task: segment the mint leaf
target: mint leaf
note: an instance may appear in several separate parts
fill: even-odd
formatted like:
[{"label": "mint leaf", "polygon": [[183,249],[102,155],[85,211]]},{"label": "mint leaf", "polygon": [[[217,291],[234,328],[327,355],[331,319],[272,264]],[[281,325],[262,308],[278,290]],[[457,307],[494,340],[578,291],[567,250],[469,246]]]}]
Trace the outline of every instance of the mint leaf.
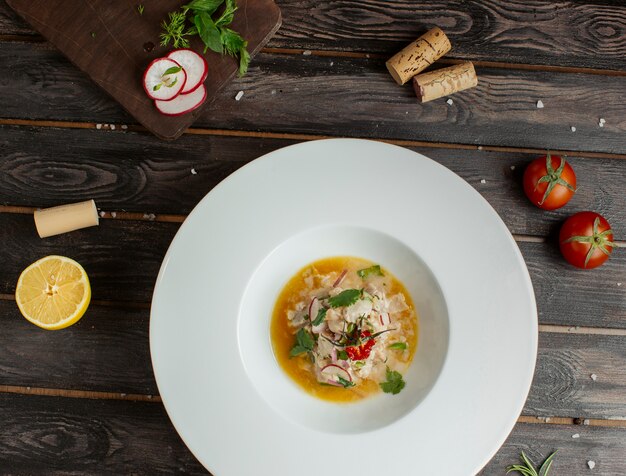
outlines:
[{"label": "mint leaf", "polygon": [[248,42],[245,40],[243,48],[239,52],[240,57],[239,72],[239,76],[242,76],[246,74],[250,60],[250,55],[247,49],[246,50]]},{"label": "mint leaf", "polygon": [[236,56],[239,52],[245,45],[246,42],[243,39],[238,33],[228,28],[221,28],[221,39],[225,52],[232,56]]},{"label": "mint leaf", "polygon": [[408,347],[406,343],[402,342],[396,342],[398,343],[394,343],[388,346],[389,349],[398,350],[406,350]]},{"label": "mint leaf", "polygon": [[218,8],[218,7],[224,3],[224,0],[194,0],[182,8],[185,8],[191,10],[195,12],[204,12],[210,14],[214,13]]},{"label": "mint leaf", "polygon": [[235,11],[238,9],[235,0],[226,0],[225,8],[221,16],[215,22],[218,27],[225,26],[229,25],[233,20]]},{"label": "mint leaf", "polygon": [[205,50],[210,49],[218,53],[223,54],[223,48],[220,31],[217,27],[208,13],[201,12],[194,15],[194,23],[200,37],[205,45]]},{"label": "mint leaf", "polygon": [[347,307],[353,304],[358,300],[361,295],[361,290],[355,289],[348,289],[343,291],[337,295],[328,299],[328,303],[331,308],[343,307]]},{"label": "mint leaf", "polygon": [[313,337],[308,331],[302,328],[296,333],[296,342],[292,348],[290,352],[290,357],[294,357],[303,353],[312,351],[315,343],[315,341]]},{"label": "mint leaf", "polygon": [[361,269],[357,271],[357,275],[363,279],[365,279],[371,275],[378,276],[384,276],[384,274],[382,273],[380,265],[374,265],[372,266],[367,268]]},{"label": "mint leaf", "polygon": [[398,394],[405,386],[405,382],[399,372],[390,370],[387,366],[386,375],[387,380],[384,382],[379,384],[384,393],[390,393],[394,395]]},{"label": "mint leaf", "polygon": [[181,71],[182,69],[182,67],[178,66],[174,66],[169,68],[163,73],[163,76],[173,74],[175,74]]},{"label": "mint leaf", "polygon": [[320,308],[317,315],[315,319],[312,323],[313,326],[317,326],[321,324],[323,322],[327,312],[327,308]]}]

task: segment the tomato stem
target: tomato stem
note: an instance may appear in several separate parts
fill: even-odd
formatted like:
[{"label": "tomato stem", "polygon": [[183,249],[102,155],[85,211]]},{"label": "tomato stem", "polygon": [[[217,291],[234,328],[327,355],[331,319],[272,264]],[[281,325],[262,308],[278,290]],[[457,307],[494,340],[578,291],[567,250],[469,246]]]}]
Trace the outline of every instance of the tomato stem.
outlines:
[{"label": "tomato stem", "polygon": [[593,224],[593,234],[590,236],[573,236],[563,241],[563,243],[577,242],[580,243],[588,243],[590,247],[587,253],[584,265],[585,269],[589,261],[594,253],[597,249],[609,257],[610,252],[607,247],[613,248],[616,245],[608,239],[608,236],[613,234],[611,228],[600,233],[598,229],[600,222],[600,218],[596,217]]},{"label": "tomato stem", "polygon": [[545,201],[557,184],[565,187],[574,193],[576,191],[573,186],[561,178],[566,162],[562,157],[559,167],[555,170],[552,165],[552,159],[550,153],[547,153],[546,158],[546,169],[547,173],[538,180],[535,186],[535,191],[540,183],[549,183],[539,205],[543,205]]}]

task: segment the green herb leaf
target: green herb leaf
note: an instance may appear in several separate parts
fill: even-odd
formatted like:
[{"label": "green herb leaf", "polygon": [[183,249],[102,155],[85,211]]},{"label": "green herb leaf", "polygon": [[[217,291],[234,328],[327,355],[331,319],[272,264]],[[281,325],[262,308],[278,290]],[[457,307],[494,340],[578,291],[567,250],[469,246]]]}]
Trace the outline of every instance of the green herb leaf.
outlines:
[{"label": "green herb leaf", "polygon": [[327,312],[326,308],[321,307],[318,312],[317,316],[316,317],[312,323],[313,326],[317,326],[321,324],[324,320]]},{"label": "green herb leaf", "polygon": [[352,382],[347,380],[340,376],[337,376],[338,380],[339,383],[345,388],[349,388],[354,386],[356,385]]},{"label": "green herb leaf", "polygon": [[345,350],[341,350],[337,352],[337,359],[340,360],[348,360],[348,355],[346,351]]},{"label": "green herb leaf", "polygon": [[142,4],[140,4],[136,7],[139,14],[139,15],[143,15],[144,11],[144,5]]},{"label": "green herb leaf", "polygon": [[305,329],[301,328],[296,334],[296,343],[292,348],[290,352],[290,357],[294,357],[302,353],[312,351],[315,343],[313,336]]},{"label": "green herb leaf", "polygon": [[163,31],[160,33],[161,43],[162,46],[166,46],[172,41],[174,48],[189,47],[189,41],[184,37],[189,35],[189,32],[185,31],[185,24],[187,11],[185,10],[181,11],[172,12],[168,14],[168,21],[163,21],[161,25]]},{"label": "green herb leaf", "polygon": [[239,72],[239,76],[242,76],[246,74],[250,60],[250,55],[247,49],[248,42],[246,40],[243,47],[239,52],[240,57]]},{"label": "green herb leaf", "polygon": [[358,369],[360,369],[365,365],[365,361],[361,361],[363,360],[359,361],[353,362],[354,367]]},{"label": "green herb leaf", "polygon": [[173,74],[175,74],[181,71],[182,69],[182,67],[178,66],[174,66],[169,68],[163,73],[163,76]]},{"label": "green herb leaf", "polygon": [[328,303],[331,308],[343,307],[347,307],[353,304],[358,300],[362,293],[362,291],[357,289],[348,289],[343,291],[337,295],[333,297],[329,298]]},{"label": "green herb leaf", "polygon": [[160,83],[156,84],[153,88],[153,91],[157,91],[162,87],[162,83]]},{"label": "green herb leaf", "polygon": [[201,12],[194,16],[194,22],[199,35],[205,45],[205,53],[208,48],[209,49],[221,54],[223,53],[223,48],[220,31],[215,24],[209,14]]},{"label": "green herb leaf", "polygon": [[406,350],[408,347],[406,343],[404,342],[397,342],[388,346],[389,349],[396,350]]},{"label": "green herb leaf", "polygon": [[376,276],[384,276],[384,275],[380,267],[380,265],[374,265],[372,266],[367,268],[361,269],[357,271],[357,275],[363,279],[365,279],[371,275]]},{"label": "green herb leaf", "polygon": [[233,21],[235,12],[238,8],[236,4],[235,0],[226,0],[225,8],[220,17],[215,22],[218,27],[225,26],[229,25]]},{"label": "green herb leaf", "polygon": [[165,85],[169,88],[173,87],[176,83],[177,85],[178,77],[177,77],[170,83]]},{"label": "green herb leaf", "polygon": [[191,10],[194,12],[204,12],[209,14],[213,14],[224,2],[224,0],[193,0],[193,1],[183,7],[183,8]]},{"label": "green herb leaf", "polygon": [[387,366],[386,375],[386,381],[379,384],[384,393],[390,393],[394,395],[399,393],[405,386],[405,382],[399,372],[390,370]]}]

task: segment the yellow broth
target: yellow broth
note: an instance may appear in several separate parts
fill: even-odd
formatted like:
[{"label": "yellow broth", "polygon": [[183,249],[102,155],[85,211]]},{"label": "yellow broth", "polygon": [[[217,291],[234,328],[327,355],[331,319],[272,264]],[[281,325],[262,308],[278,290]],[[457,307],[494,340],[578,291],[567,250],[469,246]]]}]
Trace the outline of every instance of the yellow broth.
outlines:
[{"label": "yellow broth", "polygon": [[[292,380],[308,393],[321,399],[336,402],[353,402],[380,392],[379,383],[369,379],[364,380],[355,387],[347,388],[324,385],[318,382],[307,353],[290,358],[289,353],[295,342],[296,329],[291,326],[287,317],[287,311],[295,309],[296,304],[308,295],[312,288],[305,281],[306,276],[313,276],[315,287],[320,285],[320,277],[334,272],[337,276],[345,269],[354,274],[358,270],[372,266],[373,262],[360,258],[340,256],[327,258],[316,261],[304,267],[291,278],[280,292],[273,311],[270,329],[271,340],[275,357],[280,366]],[[413,358],[416,349],[418,332],[417,316],[410,296],[403,284],[387,270],[382,268],[386,281],[385,293],[390,295],[402,292],[409,309],[395,315],[395,320],[402,328],[408,347],[404,361],[407,367]]]}]

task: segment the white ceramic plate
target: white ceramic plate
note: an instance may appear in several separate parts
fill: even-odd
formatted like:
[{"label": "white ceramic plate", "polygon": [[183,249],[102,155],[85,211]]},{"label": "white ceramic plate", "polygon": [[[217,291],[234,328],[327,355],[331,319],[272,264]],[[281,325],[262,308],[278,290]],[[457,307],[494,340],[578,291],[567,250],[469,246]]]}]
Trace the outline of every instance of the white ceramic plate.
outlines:
[{"label": "white ceramic plate", "polygon": [[[522,410],[533,376],[537,347],[537,315],[533,291],[525,264],[513,238],[497,214],[473,188],[445,167],[407,149],[372,141],[337,139],[304,143],[278,150],[250,163],[222,182],[200,202],[178,232],[163,262],[153,298],[150,331],[151,354],[158,386],[170,419],[191,451],[216,476],[247,476],[254,474],[313,476],[328,474],[379,476],[383,474],[474,475],[500,448]],[[382,264],[405,283],[417,307],[420,328],[418,350],[406,377],[407,387],[397,396],[382,394],[357,404],[334,404],[318,400],[301,391],[280,369],[273,357],[269,336],[270,314],[280,288],[297,270],[315,259],[337,255],[360,256]]]}]

